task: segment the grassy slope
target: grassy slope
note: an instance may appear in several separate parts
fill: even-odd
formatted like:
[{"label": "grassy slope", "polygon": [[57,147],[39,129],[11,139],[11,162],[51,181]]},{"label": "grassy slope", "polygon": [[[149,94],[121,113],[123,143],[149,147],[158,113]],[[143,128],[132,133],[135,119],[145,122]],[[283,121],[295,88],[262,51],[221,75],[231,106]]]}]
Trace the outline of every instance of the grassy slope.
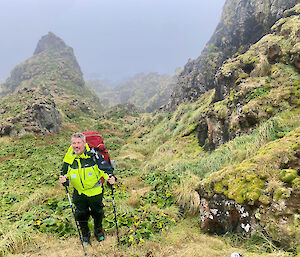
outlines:
[{"label": "grassy slope", "polygon": [[[94,120],[86,118],[72,122],[65,120],[64,130],[60,133],[44,136],[33,136],[27,134],[17,139],[1,138],[1,213],[1,234],[0,248],[2,253],[15,253],[10,256],[82,256],[81,247],[77,238],[73,220],[64,191],[57,181],[57,175],[63,155],[68,145],[68,138],[73,132],[88,129],[94,129],[99,131],[103,134],[108,148],[113,158],[119,159],[126,151],[119,149],[128,142],[136,142],[137,147],[149,147],[141,145],[144,139],[139,138],[141,132],[139,121],[143,117],[126,117],[122,119],[111,117],[110,119]],[[87,250],[90,256],[144,256],[151,251],[154,256],[223,256],[237,250],[247,256],[284,256],[284,252],[263,253],[264,245],[267,241],[261,240],[260,248],[253,250],[244,241],[234,245],[234,240],[227,238],[216,238],[204,235],[197,229],[197,220],[188,215],[183,217],[179,214],[178,208],[173,204],[176,198],[186,203],[186,195],[181,193],[192,183],[184,178],[178,181],[179,186],[170,179],[174,173],[173,168],[166,171],[153,170],[149,172],[149,164],[154,151],[162,146],[155,145],[150,153],[136,149],[135,159],[128,158],[119,162],[119,171],[120,181],[116,192],[120,230],[123,245],[120,249],[115,246],[115,231],[109,190],[106,190],[106,220],[108,238],[103,244],[95,245]],[[183,160],[192,161],[191,154],[193,149],[188,153],[190,147],[188,143],[195,140],[191,137],[179,138],[182,142],[182,149],[176,153],[184,156]],[[157,140],[157,132],[169,117],[165,117],[154,126],[153,130],[154,136],[147,140]],[[147,225],[143,226],[135,224],[135,216]],[[165,164],[159,168],[170,167],[175,164],[169,164],[167,158]],[[166,179],[163,184],[159,179],[163,173]],[[150,225],[149,233],[143,234],[146,227]],[[147,168],[139,165],[146,160]],[[147,217],[152,217],[153,221],[147,221]],[[133,146],[127,143],[128,150]],[[199,153],[202,151],[194,144]],[[163,156],[159,159],[163,164]],[[174,150],[176,145],[171,144]],[[139,239],[144,237],[144,242]],[[180,173],[185,174],[183,169]],[[71,223],[66,222],[67,218]]]}]

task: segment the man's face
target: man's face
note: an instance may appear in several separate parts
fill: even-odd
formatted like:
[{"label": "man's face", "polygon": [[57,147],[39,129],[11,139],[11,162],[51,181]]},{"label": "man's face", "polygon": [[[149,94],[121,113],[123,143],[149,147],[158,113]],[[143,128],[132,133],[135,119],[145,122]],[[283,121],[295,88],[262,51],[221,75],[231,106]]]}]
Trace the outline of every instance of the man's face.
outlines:
[{"label": "man's face", "polygon": [[86,146],[85,142],[83,142],[81,138],[72,138],[71,140],[71,144],[74,151],[77,155],[80,155],[84,152],[85,148],[85,144]]}]

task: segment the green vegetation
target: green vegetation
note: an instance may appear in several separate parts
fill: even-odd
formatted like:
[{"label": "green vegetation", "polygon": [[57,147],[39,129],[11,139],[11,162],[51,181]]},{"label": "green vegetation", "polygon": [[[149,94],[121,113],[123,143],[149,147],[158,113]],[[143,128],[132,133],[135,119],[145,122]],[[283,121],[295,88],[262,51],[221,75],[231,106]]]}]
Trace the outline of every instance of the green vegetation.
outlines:
[{"label": "green vegetation", "polygon": [[[100,128],[111,155],[117,157],[119,166],[117,171],[120,181],[115,188],[118,211],[118,223],[120,228],[121,240],[125,252],[129,247],[144,247],[151,241],[156,242],[162,233],[172,234],[176,229],[187,217],[180,215],[177,205],[197,209],[193,204],[190,196],[197,183],[191,184],[191,179],[195,180],[189,171],[203,177],[212,172],[232,164],[236,164],[249,157],[254,156],[261,145],[276,139],[279,131],[284,133],[280,138],[286,137],[298,124],[297,112],[293,113],[287,112],[259,128],[255,133],[241,137],[229,142],[212,153],[208,153],[198,146],[192,134],[182,137],[182,133],[175,132],[179,125],[184,126],[183,131],[189,127],[188,122],[196,119],[193,114],[187,116],[178,114],[188,110],[193,113],[204,107],[200,102],[179,108],[174,114],[158,114],[152,118],[148,115],[138,118],[127,116],[117,119],[113,117],[95,120],[92,127],[87,127],[83,122],[82,127],[75,121],[69,125],[72,130],[65,130],[54,135],[40,136],[29,134],[13,139],[7,137],[1,138],[1,153],[0,158],[2,163],[1,172],[1,221],[3,225],[0,233],[6,237],[1,242],[1,252],[5,254],[9,252],[18,252],[33,246],[28,242],[33,239],[32,231],[44,234],[52,234],[59,238],[69,239],[76,236],[75,226],[65,193],[57,181],[61,161],[69,143],[67,139],[75,131]],[[260,183],[253,182],[252,176],[257,177],[256,173],[252,172],[247,175],[243,183],[248,183],[248,190],[245,194],[246,199],[257,200],[262,189],[261,182],[265,181],[266,177],[257,178]],[[115,234],[115,227],[110,195],[110,188],[105,189],[105,209],[106,215],[104,226],[107,234]],[[283,180],[289,180],[292,184],[297,178],[291,180],[290,176],[295,173],[289,170],[283,170],[278,175]],[[265,241],[250,243],[246,241],[241,244],[250,251],[258,251],[250,247],[264,245]],[[225,180],[221,184],[215,183],[215,190],[223,193],[228,185]],[[285,197],[286,193],[278,188],[275,194],[278,198]],[[121,156],[127,154],[126,147],[132,153],[121,162]],[[253,153],[247,156],[241,152],[246,150]],[[247,165],[242,164],[243,171],[249,170]],[[234,239],[229,239],[229,244],[235,246]],[[151,168],[151,159],[155,165],[158,169]],[[198,212],[192,210],[189,215],[194,215]],[[150,131],[143,133],[149,125]],[[141,118],[141,124],[134,121]],[[137,145],[134,151],[131,144]],[[204,168],[201,172],[200,162]],[[175,152],[168,157],[170,151]],[[178,163],[179,155],[182,163]],[[158,144],[162,139],[164,144]],[[225,157],[229,150],[231,154]],[[292,114],[295,119],[290,119]],[[135,153],[137,158],[132,158]],[[252,144],[252,150],[248,149]],[[237,192],[239,196],[242,191]],[[172,166],[176,168],[167,168]]]}]

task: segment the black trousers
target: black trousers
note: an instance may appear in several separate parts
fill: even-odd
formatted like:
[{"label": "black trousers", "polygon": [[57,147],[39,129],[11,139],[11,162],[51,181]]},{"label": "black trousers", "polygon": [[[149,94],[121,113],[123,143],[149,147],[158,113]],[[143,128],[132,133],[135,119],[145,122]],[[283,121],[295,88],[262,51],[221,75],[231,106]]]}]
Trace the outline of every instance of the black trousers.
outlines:
[{"label": "black trousers", "polygon": [[77,191],[78,190],[74,190],[73,197],[73,202],[75,206],[75,218],[78,222],[81,230],[84,241],[89,241],[90,237],[90,233],[88,225],[88,221],[91,214],[94,221],[94,231],[96,238],[103,235],[102,225],[102,221],[104,214],[103,208],[104,206],[102,202],[103,197],[103,193],[99,195],[89,197],[83,194],[79,195]]}]

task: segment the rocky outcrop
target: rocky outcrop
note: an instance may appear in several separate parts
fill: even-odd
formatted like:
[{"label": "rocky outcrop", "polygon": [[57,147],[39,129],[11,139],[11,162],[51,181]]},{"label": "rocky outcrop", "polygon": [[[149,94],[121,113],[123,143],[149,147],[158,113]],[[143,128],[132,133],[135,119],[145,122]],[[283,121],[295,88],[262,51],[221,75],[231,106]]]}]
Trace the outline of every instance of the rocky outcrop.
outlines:
[{"label": "rocky outcrop", "polygon": [[[299,61],[300,23],[300,3],[293,8],[284,12],[283,17],[272,26],[271,33],[264,36],[243,53],[227,60],[220,68],[216,75],[216,89],[209,91],[213,95],[213,100],[209,102],[208,106],[202,109],[195,122],[187,132],[198,136],[198,144],[209,150],[214,150],[222,144],[240,135],[258,133],[250,136],[260,135],[261,142],[257,143],[257,152],[250,157],[245,157],[241,163],[232,164],[221,170],[215,172],[201,182],[197,190],[200,197],[200,224],[203,231],[220,234],[230,232],[251,237],[255,233],[263,235],[271,241],[287,250],[295,250],[300,238],[300,204],[299,200],[300,190],[300,149],[299,140],[300,132],[299,127],[293,128],[290,133],[281,132],[280,120],[289,112],[292,116],[299,113],[300,79]],[[231,143],[221,148],[230,151]],[[268,140],[273,141],[265,145]]]},{"label": "rocky outcrop", "polygon": [[31,132],[43,134],[60,131],[62,125],[62,120],[77,121],[82,117],[94,117],[99,116],[96,111],[103,111],[103,107],[95,93],[90,88],[85,86],[81,71],[73,52],[72,48],[67,45],[59,38],[50,32],[41,38],[34,52],[34,56],[15,67],[11,73],[11,75],[2,86],[3,90],[3,96],[0,106],[0,136],[7,135],[21,135],[27,132]]},{"label": "rocky outcrop", "polygon": [[200,224],[203,231],[220,234],[228,232],[233,232],[248,236],[258,232],[264,233],[271,240],[288,250],[295,249],[300,239],[300,203],[299,199],[300,195],[300,146],[299,142],[300,136],[300,128],[282,138],[269,143],[259,150],[255,156],[245,160],[241,164],[234,165],[213,173],[206,179],[202,181],[197,190],[201,199],[200,210]]},{"label": "rocky outcrop", "polygon": [[39,93],[36,89],[23,88],[19,90],[15,93],[3,99],[0,110],[3,117],[0,127],[0,136],[10,136],[21,135],[28,132],[33,133],[44,134],[52,132],[56,132],[60,131],[62,124],[60,115],[58,110],[57,110],[55,102],[49,98],[47,98]]},{"label": "rocky outcrop", "polygon": [[63,40],[56,36],[54,33],[50,32],[48,34],[43,36],[39,41],[34,52],[34,55],[36,55],[44,51],[51,50],[60,52],[59,51],[65,50],[63,49],[67,47],[68,47]]},{"label": "rocky outcrop", "polygon": [[258,124],[267,120],[285,109],[289,109],[296,108],[299,104],[299,60],[300,56],[299,51],[300,32],[299,5],[285,12],[284,17],[277,22],[271,29],[271,33],[266,35],[244,53],[228,60],[222,65],[216,75],[216,82],[217,88],[215,92],[214,102],[206,112],[202,114],[201,118],[195,129],[198,135],[199,145],[204,146],[208,150],[213,150],[222,144],[244,133],[250,133],[256,128]]},{"label": "rocky outcrop", "polygon": [[244,161],[240,164],[228,167],[222,170],[213,173],[206,179],[202,181],[197,190],[201,199],[200,210],[200,224],[202,230],[211,233],[222,234],[228,232],[232,232],[247,236],[250,236],[255,233],[264,233],[269,239],[287,250],[294,250],[300,240],[300,203],[299,199],[300,195],[300,146],[299,142],[300,136],[299,129],[283,138],[270,143],[264,147],[253,157]]},{"label": "rocky outcrop", "polygon": [[37,87],[45,85],[49,87],[55,87],[57,86],[63,88],[71,84],[77,86],[79,89],[85,86],[81,70],[78,64],[72,48],[68,46],[59,38],[50,32],[41,38],[34,52],[34,56],[16,66],[11,72],[11,76],[1,85],[3,95],[14,92],[19,87]]},{"label": "rocky outcrop", "polygon": [[172,92],[171,97],[168,103],[164,108],[167,110],[174,110],[180,103],[198,100],[199,96],[208,90],[216,88],[218,91],[218,86],[215,81],[215,74],[224,61],[237,53],[242,53],[246,51],[250,45],[258,41],[261,37],[270,32],[270,29],[278,19],[282,18],[284,11],[292,7],[299,2],[296,0],[269,0],[265,1],[251,0],[227,0],[223,9],[221,20],[216,29],[213,35],[207,44],[199,57],[195,60],[190,60],[185,66],[183,72],[179,75],[179,80]]}]

